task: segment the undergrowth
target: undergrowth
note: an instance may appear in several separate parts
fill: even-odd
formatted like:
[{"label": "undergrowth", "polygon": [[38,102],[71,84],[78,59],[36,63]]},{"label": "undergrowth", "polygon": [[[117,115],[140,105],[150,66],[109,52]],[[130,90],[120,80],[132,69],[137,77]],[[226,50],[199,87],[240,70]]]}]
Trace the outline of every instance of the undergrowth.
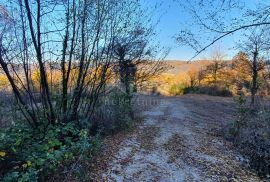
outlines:
[{"label": "undergrowth", "polygon": [[[102,138],[106,135],[130,128],[133,122],[132,97],[122,92],[115,91],[100,100],[96,107],[93,117],[86,121],[84,120],[76,122],[64,122],[52,125],[45,124],[46,122],[36,128],[31,127],[24,122],[19,120],[15,122],[16,124],[0,130],[0,181],[11,182],[23,182],[48,181],[54,175],[58,178],[64,176],[63,171],[74,170],[73,168],[79,169],[78,176],[76,170],[71,173],[80,179],[84,176],[78,167],[74,167],[75,164],[79,166],[85,162],[90,160],[97,152],[101,152],[101,146]],[[85,125],[85,122],[90,123]]]},{"label": "undergrowth", "polygon": [[0,142],[0,170],[3,181],[32,181],[45,180],[48,176],[50,174],[63,165],[75,161],[78,156],[82,155],[86,158],[89,158],[98,150],[99,146],[98,137],[91,137],[86,129],[79,129],[75,124],[70,123],[65,125],[52,126],[52,125],[40,127],[34,130],[25,125],[16,125],[1,131]]},{"label": "undergrowth", "polygon": [[270,109],[264,109],[260,107],[256,108],[252,107],[246,103],[246,97],[240,96],[237,101],[238,103],[238,107],[237,118],[233,121],[229,127],[228,131],[228,135],[230,139],[232,139],[235,145],[241,153],[249,159],[249,164],[251,168],[257,171],[258,175],[264,178],[268,178],[270,180],[269,176],[270,176]]}]

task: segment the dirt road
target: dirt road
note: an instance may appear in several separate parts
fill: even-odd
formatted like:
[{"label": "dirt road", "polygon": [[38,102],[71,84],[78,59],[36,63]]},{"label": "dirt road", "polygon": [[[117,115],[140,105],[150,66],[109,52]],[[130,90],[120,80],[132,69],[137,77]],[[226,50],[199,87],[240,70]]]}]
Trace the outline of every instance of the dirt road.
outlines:
[{"label": "dirt road", "polygon": [[231,100],[218,100],[214,97],[200,97],[200,99],[191,96],[175,98],[155,97],[151,99],[159,99],[159,104],[143,112],[143,121],[134,133],[119,143],[115,152],[101,175],[102,181],[160,181],[164,182],[187,181],[260,181],[260,179],[245,166],[245,161],[242,156],[233,149],[232,145],[221,136],[222,128],[224,123],[232,118],[233,109]]}]

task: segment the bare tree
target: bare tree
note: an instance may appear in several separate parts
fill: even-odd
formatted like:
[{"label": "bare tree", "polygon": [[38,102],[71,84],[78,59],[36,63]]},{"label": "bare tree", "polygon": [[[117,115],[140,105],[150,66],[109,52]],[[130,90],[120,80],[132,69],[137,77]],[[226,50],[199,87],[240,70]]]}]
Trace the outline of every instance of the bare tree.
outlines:
[{"label": "bare tree", "polygon": [[[110,65],[115,62],[114,53],[114,48],[116,37],[123,37],[126,33],[126,26],[133,23],[138,24],[134,19],[129,18],[140,10],[139,2],[123,0],[118,1],[114,0],[104,0],[90,1],[86,0],[78,1],[74,0],[60,1],[22,0],[13,0],[6,3],[8,5],[0,7],[0,21],[1,25],[0,40],[0,64],[10,83],[23,115],[28,122],[32,127],[36,127],[42,124],[56,124],[60,122],[80,122],[80,118],[88,121],[94,111],[97,101],[107,82]],[[53,72],[57,71],[61,73],[60,90],[55,89],[53,84],[48,84],[53,82]],[[37,81],[34,87],[33,72],[37,71]]]},{"label": "bare tree", "polygon": [[189,70],[187,74],[188,74],[190,83],[190,87],[193,88],[196,86],[198,85],[196,84],[200,84],[199,77],[199,71],[198,71],[194,69],[190,70]]},{"label": "bare tree", "polygon": [[201,68],[198,72],[198,85],[201,86],[202,82],[204,79],[206,74],[204,68]]},{"label": "bare tree", "polygon": [[260,86],[258,79],[259,79],[259,75],[260,71],[264,70],[265,66],[265,60],[264,56],[265,52],[269,50],[268,39],[267,40],[266,36],[268,33],[268,31],[260,30],[259,31],[255,29],[248,38],[247,41],[242,44],[241,48],[247,53],[249,62],[250,72],[252,78],[250,90],[251,92],[251,105],[255,105],[255,97],[257,93]]},{"label": "bare tree", "polygon": [[[197,27],[194,31],[189,28],[182,29],[177,37],[177,41],[181,44],[187,45],[191,47],[195,50],[195,55],[191,59],[195,58],[210,47],[216,43],[224,38],[239,32],[244,32],[253,28],[258,27],[258,28],[269,27],[270,23],[270,5],[266,2],[261,2],[257,3],[257,7],[253,9],[246,5],[246,1],[238,0],[198,0],[194,1],[177,1],[182,5],[180,6],[189,12],[193,20],[188,25],[188,27]],[[199,28],[200,32],[204,33],[204,37],[196,33]]]},{"label": "bare tree", "polygon": [[[152,78],[158,75],[167,69],[165,62],[163,62],[163,56],[166,55],[166,51],[159,49],[157,50],[157,45],[151,45],[151,39],[154,33],[153,31],[153,27],[141,26],[136,25],[130,30],[129,34],[124,37],[120,37],[116,39],[115,46],[114,54],[117,61],[116,66],[116,72],[119,76],[121,82],[124,87],[126,93],[129,95],[133,92],[136,92],[138,88],[142,84]],[[165,55],[158,57],[156,55],[156,51]]]}]

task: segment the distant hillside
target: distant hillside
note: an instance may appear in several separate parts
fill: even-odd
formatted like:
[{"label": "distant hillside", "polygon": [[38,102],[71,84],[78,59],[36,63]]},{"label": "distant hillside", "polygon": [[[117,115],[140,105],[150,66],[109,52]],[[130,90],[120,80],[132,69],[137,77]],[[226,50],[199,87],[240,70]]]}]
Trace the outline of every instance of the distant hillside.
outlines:
[{"label": "distant hillside", "polygon": [[169,60],[165,62],[172,68],[167,71],[166,73],[173,74],[185,73],[192,69],[198,70],[207,65],[211,63],[211,61],[207,60],[189,61],[191,62],[185,61]]},{"label": "distant hillside", "polygon": [[208,60],[187,61],[176,60],[169,60],[165,61],[165,62],[170,68],[155,79],[154,80],[155,85],[156,83],[157,88],[156,88],[158,92],[164,95],[169,95],[170,89],[171,89],[173,85],[182,84],[189,84],[190,80],[190,75],[189,77],[188,73],[190,70],[197,71],[204,68],[208,65],[212,63],[212,61]]}]

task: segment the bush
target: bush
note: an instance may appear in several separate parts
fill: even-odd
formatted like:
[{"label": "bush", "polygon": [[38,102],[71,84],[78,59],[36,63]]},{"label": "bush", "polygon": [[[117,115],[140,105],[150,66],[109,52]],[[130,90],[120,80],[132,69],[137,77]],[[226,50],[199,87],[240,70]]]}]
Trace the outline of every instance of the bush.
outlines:
[{"label": "bush", "polygon": [[175,95],[193,94],[205,94],[215,96],[229,97],[233,95],[231,91],[223,87],[217,86],[193,86],[195,87],[185,86],[187,85],[182,83],[180,84],[176,84],[172,85],[172,86],[169,91],[169,94],[172,95],[177,96]]},{"label": "bush", "polygon": [[181,84],[176,84],[172,85],[170,89],[169,90],[169,94],[174,96],[179,95],[183,95],[186,87],[187,87],[186,84],[180,83]]},{"label": "bush", "polygon": [[270,110],[255,110],[249,107],[245,104],[245,100],[241,96],[239,100],[238,99],[239,106],[237,119],[229,125],[229,134],[230,138],[234,139],[234,143],[239,149],[242,154],[249,158],[250,162],[250,166],[257,171],[260,176],[265,177],[270,175],[270,118]]},{"label": "bush", "polygon": [[188,93],[192,94],[195,94],[200,93],[200,88],[198,87],[186,87],[184,90],[184,94],[190,94]]},{"label": "bush", "polygon": [[[95,108],[95,111],[92,118],[85,120],[81,119],[73,123],[60,123],[53,125],[46,125],[45,123],[36,128],[32,128],[25,124],[19,124],[0,130],[0,181],[19,181],[23,182],[30,181],[44,181],[48,180],[50,175],[62,170],[69,170],[78,159],[83,159],[78,165],[82,164],[100,149],[100,145],[99,134],[110,134],[132,126],[133,122],[132,96],[116,89],[100,99]],[[55,177],[62,177],[62,172]]]},{"label": "bush", "polygon": [[132,96],[128,95],[124,92],[118,89],[114,89],[113,91],[101,100],[100,101],[96,108],[96,111],[93,116],[92,119],[94,122],[92,128],[92,132],[95,133],[98,131],[102,132],[104,134],[111,134],[116,132],[120,130],[127,129],[131,127],[133,123],[133,109]]},{"label": "bush", "polygon": [[96,151],[99,146],[96,137],[90,137],[87,130],[78,128],[72,122],[64,125],[52,126],[52,125],[40,127],[34,130],[25,125],[16,125],[1,131],[0,142],[0,178],[4,181],[37,181],[41,179],[46,179],[47,176],[56,170],[61,166],[69,163],[75,160],[79,155],[83,155],[85,158],[89,158]]},{"label": "bush", "polygon": [[232,96],[232,92],[226,88],[217,86],[211,86],[207,87],[201,87],[200,89],[200,93],[206,94],[214,96],[220,96],[227,97]]},{"label": "bush", "polygon": [[188,87],[184,88],[184,94],[192,93],[195,94],[205,94],[215,96],[229,97],[232,96],[232,92],[229,90],[223,87],[215,86],[202,86],[198,87]]}]

